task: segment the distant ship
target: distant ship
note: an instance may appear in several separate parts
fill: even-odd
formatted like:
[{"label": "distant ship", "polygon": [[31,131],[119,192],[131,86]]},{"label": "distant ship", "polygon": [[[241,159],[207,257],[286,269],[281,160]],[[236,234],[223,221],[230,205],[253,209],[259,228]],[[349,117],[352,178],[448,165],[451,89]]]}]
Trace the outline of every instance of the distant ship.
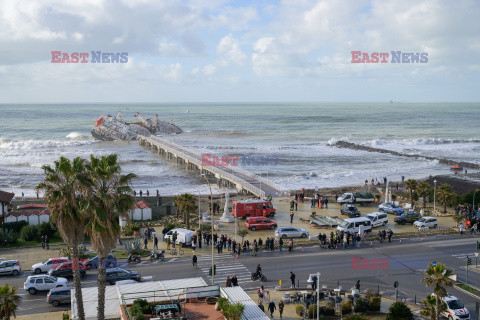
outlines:
[{"label": "distant ship", "polygon": [[104,116],[102,115],[95,123],[91,131],[92,136],[97,140],[108,141],[113,141],[117,140],[126,141],[130,141],[137,140],[137,135],[149,136],[153,134],[177,134],[182,133],[182,129],[171,122],[162,121],[158,119],[158,115],[156,115],[154,119],[151,118],[145,119],[137,112],[134,116],[138,118],[139,122],[130,123],[123,121],[121,112],[119,112],[116,117],[110,115]]}]

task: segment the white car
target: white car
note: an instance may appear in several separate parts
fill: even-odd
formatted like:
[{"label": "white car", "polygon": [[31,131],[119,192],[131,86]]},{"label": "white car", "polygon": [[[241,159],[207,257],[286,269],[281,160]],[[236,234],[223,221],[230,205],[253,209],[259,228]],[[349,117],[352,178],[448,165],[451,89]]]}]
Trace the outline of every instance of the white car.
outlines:
[{"label": "white car", "polygon": [[295,227],[278,227],[275,232],[275,236],[281,238],[285,239],[288,238],[308,238],[309,236],[308,232],[307,231],[303,229],[299,229]]},{"label": "white car", "polygon": [[38,291],[47,291],[54,288],[61,287],[68,287],[68,280],[65,278],[58,278],[53,276],[43,275],[36,275],[34,276],[29,276],[24,284],[24,289],[30,293],[31,295],[35,295]]},{"label": "white car", "polygon": [[21,271],[21,267],[18,260],[4,260],[0,262],[0,275],[10,274],[14,276],[17,276]]},{"label": "white car", "polygon": [[416,221],[415,221],[413,225],[418,228],[420,229],[423,228],[436,228],[438,224],[437,219],[434,217],[423,217]]},{"label": "white car", "polygon": [[51,269],[53,269],[65,262],[69,262],[69,259],[65,257],[59,257],[55,258],[51,258],[43,262],[32,265],[31,270],[32,272],[36,274],[48,272]]},{"label": "white car", "polygon": [[448,295],[443,298],[442,298],[445,302],[447,306],[447,307],[446,311],[441,314],[449,320],[471,320],[470,315],[468,310],[459,299],[454,296],[450,294],[446,294]]}]

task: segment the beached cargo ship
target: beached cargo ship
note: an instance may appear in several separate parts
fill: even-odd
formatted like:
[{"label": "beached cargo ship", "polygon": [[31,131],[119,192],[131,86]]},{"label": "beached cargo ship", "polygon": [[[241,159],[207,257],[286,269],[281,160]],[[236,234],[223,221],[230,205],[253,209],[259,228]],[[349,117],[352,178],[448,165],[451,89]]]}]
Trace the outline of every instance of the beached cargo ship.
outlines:
[{"label": "beached cargo ship", "polygon": [[96,139],[104,141],[115,141],[113,140],[130,141],[137,140],[137,135],[149,136],[153,134],[177,134],[182,133],[182,129],[170,122],[163,121],[158,119],[158,115],[156,115],[154,119],[151,118],[145,119],[137,112],[134,116],[140,121],[131,123],[123,121],[121,113],[120,111],[115,118],[110,115],[104,116],[102,115],[95,123],[91,131],[92,136]]}]

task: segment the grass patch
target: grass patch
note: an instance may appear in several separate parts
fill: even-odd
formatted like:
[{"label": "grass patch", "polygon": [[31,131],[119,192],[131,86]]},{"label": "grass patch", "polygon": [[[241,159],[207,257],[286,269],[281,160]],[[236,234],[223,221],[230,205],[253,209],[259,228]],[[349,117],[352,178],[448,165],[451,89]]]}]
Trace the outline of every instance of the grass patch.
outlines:
[{"label": "grass patch", "polygon": [[476,289],[469,286],[465,284],[456,284],[456,286],[471,293],[480,297],[480,291],[476,290]]},{"label": "grass patch", "polygon": [[[120,258],[128,258],[128,254],[129,255],[126,251],[116,251],[112,253],[117,259]],[[142,250],[142,253],[139,255],[143,257],[144,256],[150,255],[151,251],[147,250]]]},{"label": "grass patch", "polygon": [[[3,248],[14,248],[31,247],[36,246],[40,247],[41,245],[41,241],[24,241],[23,239],[19,238],[17,242],[18,243],[7,245]],[[51,238],[49,242],[49,245],[64,244],[64,243],[60,236],[56,236],[52,238]]]}]

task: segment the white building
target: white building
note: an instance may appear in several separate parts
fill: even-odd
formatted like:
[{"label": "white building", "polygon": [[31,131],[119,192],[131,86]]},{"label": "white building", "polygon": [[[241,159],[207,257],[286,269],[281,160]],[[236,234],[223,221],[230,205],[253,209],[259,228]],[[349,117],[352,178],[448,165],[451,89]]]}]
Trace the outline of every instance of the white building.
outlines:
[{"label": "white building", "polygon": [[23,221],[27,221],[29,225],[38,225],[44,222],[48,222],[50,219],[50,213],[47,209],[46,204],[40,204],[34,203],[28,204],[18,206],[16,210],[13,211],[6,215],[5,223]]}]

